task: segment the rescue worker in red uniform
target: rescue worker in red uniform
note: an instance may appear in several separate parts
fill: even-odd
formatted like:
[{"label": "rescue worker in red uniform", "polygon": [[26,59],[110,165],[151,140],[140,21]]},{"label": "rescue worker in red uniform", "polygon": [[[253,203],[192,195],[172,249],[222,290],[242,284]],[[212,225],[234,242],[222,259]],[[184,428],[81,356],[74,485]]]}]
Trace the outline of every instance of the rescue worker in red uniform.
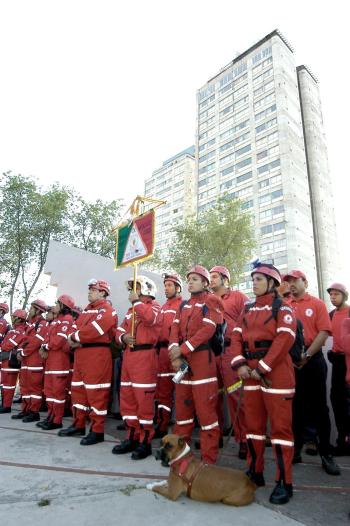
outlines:
[{"label": "rescue worker in red uniform", "polygon": [[[141,460],[152,454],[151,442],[154,435],[153,421],[154,417],[154,404],[157,382],[158,360],[156,346],[158,341],[163,319],[160,306],[155,300],[157,290],[154,282],[146,276],[138,275],[136,282],[136,292],[133,291],[133,279],[127,281],[127,287],[129,291],[129,300],[132,305],[129,309],[122,324],[117,328],[116,341],[125,346],[123,357],[120,388],[120,412],[126,425],[127,431],[126,439],[112,449],[113,454],[124,454],[132,451],[131,459],[136,460]],[[133,309],[135,314],[134,331],[134,336],[132,336],[132,325]]]},{"label": "rescue worker in red uniform", "polygon": [[[0,303],[0,345],[10,327],[7,321],[4,317],[9,311],[9,306],[5,303]],[[1,368],[1,354],[0,357],[0,386],[2,385]]]},{"label": "rescue worker in red uniform", "polygon": [[47,311],[47,306],[44,301],[37,299],[31,303],[28,318],[28,323],[25,336],[18,351],[17,356],[21,362],[20,379],[20,386],[22,398],[22,408],[21,412],[11,417],[13,419],[22,419],[23,422],[28,423],[41,420],[39,412],[42,403],[43,385],[43,375],[44,369],[43,360],[39,353],[41,346],[45,340],[48,325],[42,314]]},{"label": "rescue worker in red uniform", "polygon": [[216,408],[217,404],[218,386],[215,357],[210,345],[210,341],[216,330],[216,325],[223,322],[223,315],[224,309],[221,299],[208,291],[210,280],[210,275],[207,269],[200,265],[195,265],[187,274],[188,290],[191,296],[187,303],[183,305],[178,310],[171,329],[169,352],[174,370],[178,370],[184,359],[188,362],[190,369],[183,379],[176,386],[176,422],[173,432],[186,438],[187,443],[190,444],[194,425],[194,418],[197,414],[200,426],[200,446],[202,459],[207,463],[214,464],[217,458],[220,434],[218,419]]},{"label": "rescue worker in red uniform", "polygon": [[164,290],[167,301],[162,307],[163,322],[157,347],[159,352],[158,373],[156,399],[158,403],[157,410],[155,438],[161,438],[167,434],[173,405],[175,384],[172,379],[175,374],[169,358],[169,354],[168,350],[171,327],[177,311],[182,301],[181,293],[182,289],[182,285],[181,278],[175,274],[164,274]]},{"label": "rescue worker in red uniform", "polygon": [[332,366],[331,389],[330,396],[338,434],[337,441],[337,445],[334,451],[334,455],[350,455],[350,417],[348,410],[350,403],[346,382],[346,367],[345,354],[341,337],[341,329],[344,320],[350,317],[350,308],[347,302],[348,298],[348,292],[345,285],[341,283],[334,283],[326,290],[329,294],[331,303],[335,308],[329,313],[331,318],[333,341],[333,345],[332,350],[328,352],[328,358]]},{"label": "rescue worker in red uniform", "polygon": [[292,476],[293,443],[292,420],[292,401],[295,389],[294,369],[289,352],[295,340],[296,320],[291,307],[283,302],[275,319],[272,313],[272,304],[278,294],[277,288],[281,283],[280,272],[271,264],[256,262],[252,272],[253,290],[255,302],[247,306],[236,326],[233,330],[231,340],[232,366],[244,382],[245,420],[247,432],[248,452],[248,476],[259,486],[264,486],[265,482],[263,474],[267,419],[269,418],[271,429],[271,441],[276,460],[276,485],[270,497],[270,502],[274,504],[285,504],[293,495]]},{"label": "rescue worker in red uniform", "polygon": [[[230,415],[231,424],[235,423],[234,430],[234,434],[237,444],[239,444],[239,458],[246,459],[247,455],[246,430],[245,431],[243,400],[238,404],[239,396],[237,391],[230,393],[230,388],[240,380],[237,374],[232,368],[231,363],[232,357],[229,353],[232,332],[244,308],[245,304],[249,301],[247,296],[238,290],[233,290],[229,288],[230,278],[230,272],[225,266],[215,266],[210,271],[210,288],[214,294],[221,298],[224,306],[224,318],[227,323],[225,341],[225,348],[223,353],[216,357],[217,367],[217,373],[219,385],[219,390],[227,395],[227,403]],[[223,424],[224,420],[223,411],[223,395],[218,396],[218,405],[217,409],[218,413],[221,432],[223,432]]]},{"label": "rescue worker in red uniform", "polygon": [[72,311],[74,307],[74,299],[67,295],[61,295],[58,299],[56,304],[52,309],[54,319],[51,323],[46,340],[41,349],[41,354],[42,358],[46,359],[44,378],[44,392],[48,409],[48,414],[46,419],[36,424],[40,428],[47,430],[62,428],[62,419],[64,415],[64,410],[67,392],[67,387],[70,370],[70,347],[68,343],[68,336],[72,331],[73,322]]},{"label": "rescue worker in red uniform", "polygon": [[323,354],[322,347],[331,332],[331,324],[326,305],[322,300],[307,293],[308,282],[304,273],[299,270],[292,270],[284,277],[289,281],[292,297],[291,305],[297,318],[302,322],[303,326],[305,349],[302,359],[295,370],[296,382],[296,389],[293,404],[293,427],[295,443],[295,447],[293,463],[302,463],[301,451],[303,446],[305,430],[311,419],[317,433],[318,447],[323,469],[328,475],[340,475],[340,469],[332,455],[332,447],[330,443],[331,425],[327,400],[327,364]]},{"label": "rescue worker in red uniform", "polygon": [[[19,370],[20,365],[16,358],[17,350],[23,339],[25,334],[27,323],[26,325],[27,312],[22,309],[17,309],[12,314],[13,329],[8,331],[1,344],[1,352],[6,354],[8,357],[2,360],[2,387],[3,391],[2,406],[0,409],[0,414],[5,413],[11,413],[11,407],[16,387]],[[13,367],[12,362],[14,360],[16,367]]]},{"label": "rescue worker in red uniform", "polygon": [[91,426],[90,431],[79,443],[84,446],[97,444],[104,441],[104,425],[108,407],[112,373],[112,359],[110,345],[112,338],[111,334],[117,319],[117,315],[107,298],[110,293],[110,286],[106,281],[93,279],[88,284],[88,297],[89,303],[84,311],[80,315],[76,322],[77,330],[69,335],[68,342],[71,348],[75,349],[73,378],[72,379],[72,402],[74,414],[73,424],[67,428],[59,431],[58,436],[64,436],[85,435],[85,421],[90,418]]}]

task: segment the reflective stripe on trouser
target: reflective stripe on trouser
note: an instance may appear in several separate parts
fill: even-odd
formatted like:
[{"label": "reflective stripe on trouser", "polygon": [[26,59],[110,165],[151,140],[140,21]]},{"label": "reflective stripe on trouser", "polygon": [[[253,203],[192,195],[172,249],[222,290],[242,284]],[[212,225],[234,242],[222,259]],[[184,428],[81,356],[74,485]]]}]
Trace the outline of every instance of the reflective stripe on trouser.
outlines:
[{"label": "reflective stripe on trouser", "polygon": [[171,415],[173,405],[175,384],[172,380],[174,373],[169,357],[169,352],[167,347],[161,347],[158,358],[158,367],[157,384],[156,397],[158,404],[156,421],[159,428],[162,432],[167,432]]},{"label": "reflective stripe on trouser", "polygon": [[154,403],[157,380],[157,357],[155,349],[136,351],[131,352],[128,348],[123,357],[120,390],[120,411],[128,429],[127,437],[133,436],[135,440],[151,442],[154,434],[153,417],[154,419]]},{"label": "reflective stripe on trouser", "polygon": [[73,375],[71,392],[74,417],[74,426],[80,428],[85,427],[86,418],[89,418],[91,422],[91,430],[100,433],[104,433],[104,425],[108,407],[111,386],[112,368],[112,360],[110,350],[105,347],[93,347],[87,349],[79,348],[75,351],[74,370]]},{"label": "reflective stripe on trouser", "polygon": [[264,472],[264,456],[266,436],[266,430],[267,418],[269,418],[271,428],[270,432],[272,445],[276,460],[276,475],[275,480],[279,481],[282,477],[286,483],[292,483],[292,463],[294,448],[293,444],[292,421],[292,398],[293,394],[288,395],[264,392],[260,389],[256,390],[244,390],[245,404],[245,419],[247,428],[248,458],[247,458],[249,469],[254,472]]},{"label": "reflective stripe on trouser", "polygon": [[[244,412],[244,400],[242,397],[240,404],[237,417],[236,417],[240,392],[238,389],[230,394],[226,392],[226,396],[227,404],[230,416],[231,424],[235,421],[234,432],[235,439],[237,443],[245,441],[246,430]],[[232,355],[230,358],[229,354],[224,351],[222,355],[216,358],[218,370],[219,387],[222,386],[227,389],[238,381],[239,379],[237,372],[232,369],[231,365]],[[218,410],[219,418],[220,416],[220,411]]]},{"label": "reflective stripe on trouser", "polygon": [[207,463],[215,463],[217,458],[220,433],[216,408],[217,406],[217,393],[218,387],[216,375],[216,364],[213,354],[210,362],[207,351],[200,351],[192,354],[188,358],[192,373],[191,377],[187,374],[184,381],[192,383],[181,383],[176,385],[176,394],[175,398],[176,414],[176,423],[173,430],[174,434],[184,435],[188,443],[190,443],[194,426],[194,416],[197,415],[201,427],[200,434],[200,443],[202,459]]},{"label": "reflective stripe on trouser", "polygon": [[38,365],[37,368],[32,370],[28,368],[27,375],[27,379],[28,391],[30,399],[28,410],[35,413],[39,412],[41,407],[43,391],[44,377],[44,372],[43,368],[40,370]]},{"label": "reflective stripe on trouser", "polygon": [[7,360],[2,362],[1,379],[2,384],[3,388],[2,393],[3,401],[2,399],[2,404],[4,408],[11,408],[12,403],[15,392],[16,385],[18,376],[19,370],[15,369],[12,369],[11,372],[3,370],[9,368]]},{"label": "reflective stripe on trouser", "polygon": [[46,398],[46,402],[48,407],[48,416],[49,420],[56,424],[61,424],[64,413],[65,405],[65,401],[67,393],[68,374],[62,375],[46,374],[44,381],[44,393]]},{"label": "reflective stripe on trouser", "polygon": [[22,365],[19,374],[19,380],[21,396],[22,400],[21,405],[21,411],[25,413],[27,413],[29,409],[30,398],[28,388],[28,386],[27,375],[28,377],[26,365],[22,363]]}]

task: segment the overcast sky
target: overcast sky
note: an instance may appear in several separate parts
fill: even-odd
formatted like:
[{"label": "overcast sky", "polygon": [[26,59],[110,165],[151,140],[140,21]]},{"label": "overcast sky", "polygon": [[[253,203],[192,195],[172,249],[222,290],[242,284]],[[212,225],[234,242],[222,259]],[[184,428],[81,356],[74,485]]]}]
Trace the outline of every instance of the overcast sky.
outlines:
[{"label": "overcast sky", "polygon": [[122,197],[128,202],[143,191],[143,181],[168,158],[194,143],[195,128],[196,90],[238,54],[277,27],[295,48],[296,64],[307,64],[319,79],[335,199],[339,240],[344,270],[350,257],[349,228],[349,171],[347,157],[349,146],[349,30],[343,2],[270,1],[182,0],[141,0],[125,2],[114,0],[0,0],[0,170],[32,175],[44,184],[56,181],[73,186],[88,199],[100,197],[107,199]]}]

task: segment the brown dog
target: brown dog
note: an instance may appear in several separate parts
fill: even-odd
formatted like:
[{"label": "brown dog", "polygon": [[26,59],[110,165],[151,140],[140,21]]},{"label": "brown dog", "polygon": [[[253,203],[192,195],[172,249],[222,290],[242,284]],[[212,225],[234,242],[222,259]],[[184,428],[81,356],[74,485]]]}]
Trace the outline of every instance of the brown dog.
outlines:
[{"label": "brown dog", "polygon": [[162,439],[158,457],[165,463],[170,463],[170,473],[166,484],[151,484],[146,487],[172,500],[176,500],[185,491],[189,497],[195,500],[209,502],[222,502],[228,505],[241,506],[250,504],[254,500],[256,487],[254,483],[242,472],[234,469],[205,464],[194,457],[189,447],[183,438],[173,434],[168,434]]}]

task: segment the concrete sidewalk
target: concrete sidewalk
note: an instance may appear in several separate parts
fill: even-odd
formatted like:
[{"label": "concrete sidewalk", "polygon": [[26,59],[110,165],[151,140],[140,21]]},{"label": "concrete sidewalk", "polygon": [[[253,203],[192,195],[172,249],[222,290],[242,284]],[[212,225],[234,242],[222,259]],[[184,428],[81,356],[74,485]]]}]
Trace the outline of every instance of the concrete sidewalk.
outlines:
[{"label": "concrete sidewalk", "polygon": [[[173,503],[144,488],[149,481],[165,479],[168,471],[152,458],[137,462],[131,460],[129,455],[118,457],[111,454],[114,439],[116,420],[108,419],[108,434],[104,443],[88,447],[79,446],[79,438],[60,438],[55,431],[42,432],[34,425],[11,420],[10,415],[0,415],[0,427],[1,517],[5,518],[8,526],[17,525],[25,521],[28,526],[46,524],[52,526],[70,524],[87,526],[126,519],[130,526],[146,522],[155,526],[180,522],[184,525],[229,525],[237,523],[243,526],[252,524],[281,526],[345,524],[350,506],[350,472],[348,459],[342,477],[328,477],[319,467],[318,458],[310,463],[296,466],[295,473],[297,488],[294,498],[285,506],[277,507],[269,504],[268,499],[273,483],[273,466],[271,450],[267,450],[266,478],[270,483],[268,487],[257,491],[255,504],[242,508],[234,508],[219,504],[208,504],[196,502],[184,497]],[[219,463],[245,469],[245,463],[237,459],[235,446],[229,444]],[[66,419],[65,425],[69,425],[71,419]],[[118,432],[119,438],[123,438],[123,432]]]}]

